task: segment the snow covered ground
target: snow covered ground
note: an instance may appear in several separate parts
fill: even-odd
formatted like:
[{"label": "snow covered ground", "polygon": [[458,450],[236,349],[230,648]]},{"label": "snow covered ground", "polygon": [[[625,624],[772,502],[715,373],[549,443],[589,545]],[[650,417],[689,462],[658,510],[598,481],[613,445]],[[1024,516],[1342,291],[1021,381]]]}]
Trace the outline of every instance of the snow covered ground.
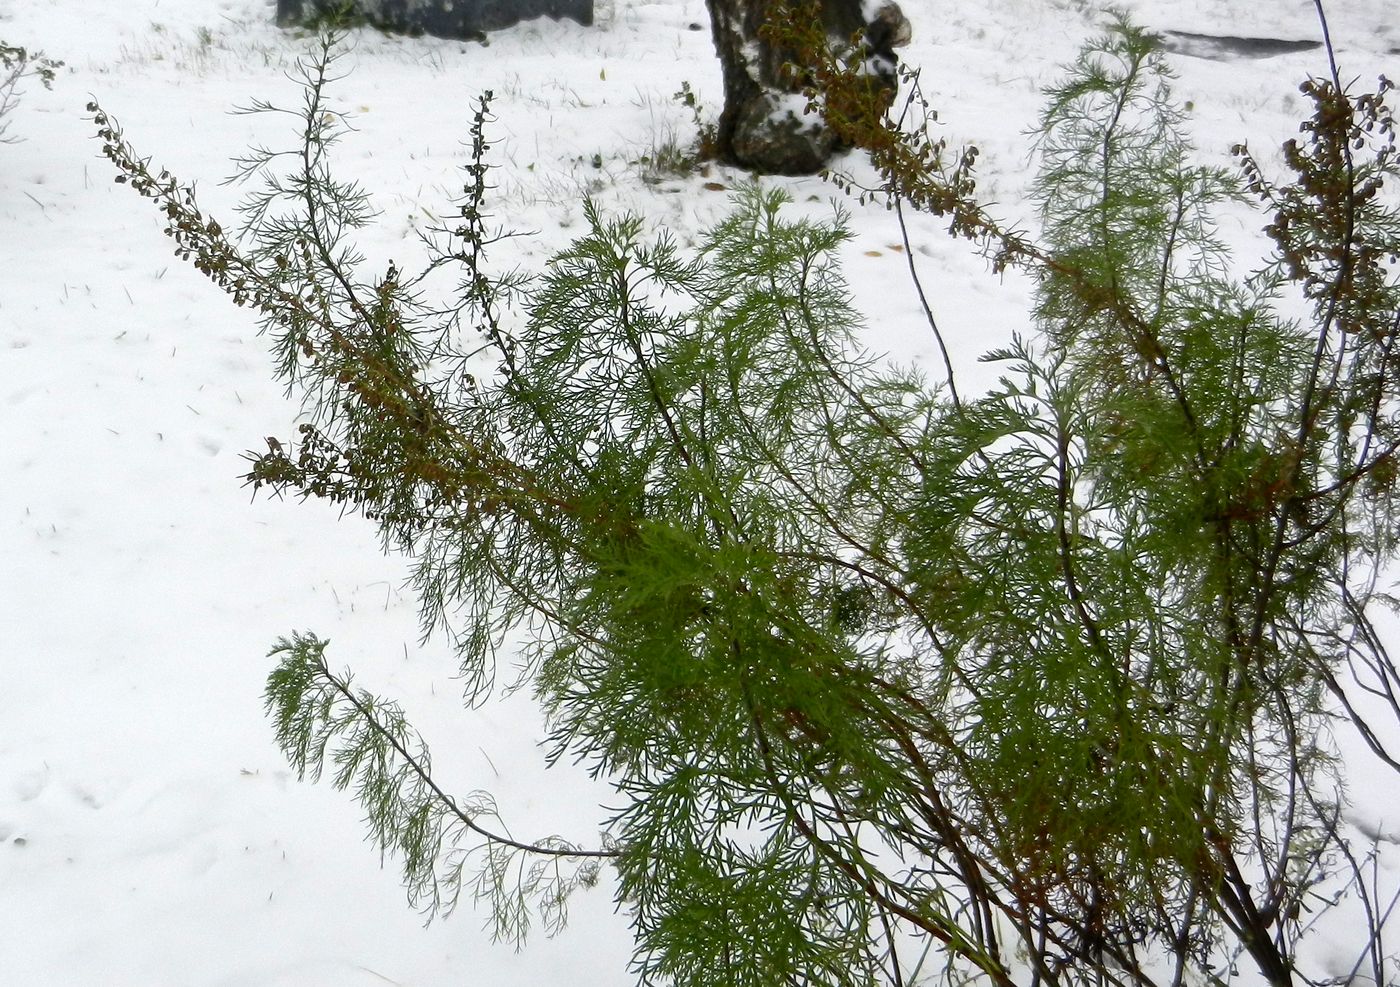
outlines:
[{"label": "snow covered ground", "polygon": [[[22,143],[0,146],[0,987],[209,985],[627,985],[627,921],[614,913],[608,882],[576,899],[569,928],[556,940],[534,939],[522,953],[491,943],[471,907],[428,927],[405,906],[393,862],[380,869],[350,797],[290,778],[260,707],[269,645],[294,628],[328,635],[365,685],[399,700],[433,747],[440,776],[456,789],[491,788],[519,831],[593,838],[603,792],[564,768],[544,774],[537,714],[520,698],[462,717],[450,656],[441,644],[417,645],[416,603],[401,590],[402,562],[382,556],[372,527],[314,504],[251,501],[239,483],[243,451],[288,432],[295,410],[272,383],[253,319],[172,256],[153,208],[113,181],[82,107],[96,97],[142,153],[199,187],[204,207],[228,224],[239,193],[216,183],[249,143],[287,144],[286,120],[227,114],[256,97],[294,104],[299,93],[285,75],[307,40],[273,27],[271,0],[0,0],[0,38],[66,61],[51,93],[31,81],[11,124]],[[725,211],[728,171],[651,182],[642,158],[670,140],[689,141],[693,124],[671,95],[688,81],[713,116],[721,95],[703,0],[600,0],[596,27],[540,21],[493,35],[489,46],[360,34],[337,92],[360,128],[340,149],[341,172],[372,189],[382,217],[365,250],[411,268],[419,253],[412,230],[444,209],[459,182],[471,98],[486,87],[496,91],[496,211],[504,223],[537,234],[510,242],[498,260],[534,267],[581,229],[584,193],[687,235]],[[1038,93],[1102,16],[1082,0],[906,0],[916,39],[905,54],[923,73],[951,141],[982,146],[982,188],[1007,216],[1028,220],[1026,131],[1039,109]],[[1201,154],[1222,161],[1235,141],[1272,149],[1293,133],[1304,107],[1295,83],[1326,66],[1318,51],[1258,59],[1173,56]],[[967,375],[977,355],[1025,325],[1026,285],[997,277],[933,221],[914,220],[912,234],[937,313]],[[869,318],[872,346],[935,366],[888,213],[854,208],[847,271]],[[1149,27],[1165,31],[1299,40],[1318,37],[1310,1],[1136,0],[1124,5]],[[1344,75],[1370,82],[1380,72],[1400,73],[1400,23],[1391,0],[1333,0],[1328,9]],[[1384,832],[1400,829],[1383,789],[1357,785],[1360,818]],[[835,190],[816,179],[782,179],[803,209],[826,213]]]}]

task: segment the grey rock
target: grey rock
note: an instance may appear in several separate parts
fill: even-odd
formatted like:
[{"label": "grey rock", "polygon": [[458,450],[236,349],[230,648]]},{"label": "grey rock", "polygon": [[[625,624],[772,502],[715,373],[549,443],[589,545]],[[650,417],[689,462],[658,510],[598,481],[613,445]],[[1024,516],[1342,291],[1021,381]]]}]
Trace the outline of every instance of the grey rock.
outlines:
[{"label": "grey rock", "polygon": [[[485,32],[510,27],[524,20],[542,16],[572,19],[583,25],[593,24],[593,0],[351,0],[351,9],[372,25],[384,30],[412,34],[429,34],[437,37],[480,40]],[[277,24],[291,26],[336,11],[344,6],[343,0],[277,0]]]},{"label": "grey rock", "polygon": [[1227,59],[1231,57],[1262,58],[1320,49],[1323,45],[1320,41],[1301,39],[1284,39],[1257,37],[1243,37],[1224,35],[1210,35],[1181,31],[1165,31],[1163,35],[1164,48],[1175,53],[1199,58],[1216,59]]}]

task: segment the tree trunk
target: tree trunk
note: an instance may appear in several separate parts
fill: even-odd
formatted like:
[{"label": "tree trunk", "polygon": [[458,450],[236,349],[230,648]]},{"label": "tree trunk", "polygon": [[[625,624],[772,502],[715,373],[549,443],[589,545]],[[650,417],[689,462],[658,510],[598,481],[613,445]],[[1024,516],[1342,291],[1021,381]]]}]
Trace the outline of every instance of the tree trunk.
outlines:
[{"label": "tree trunk", "polygon": [[[707,0],[716,50],[721,63],[724,86],[724,107],[718,125],[717,142],[719,155],[725,161],[760,173],[810,174],[820,170],[839,147],[837,139],[822,119],[805,112],[806,100],[798,92],[798,84],[783,67],[796,60],[794,53],[771,45],[762,32],[763,26],[793,9],[783,0]],[[873,20],[866,21],[861,0],[819,0],[816,14],[832,44],[849,45],[858,32],[863,32],[866,68],[892,99],[897,85],[895,47],[908,41],[909,25],[894,0],[880,4]]]}]

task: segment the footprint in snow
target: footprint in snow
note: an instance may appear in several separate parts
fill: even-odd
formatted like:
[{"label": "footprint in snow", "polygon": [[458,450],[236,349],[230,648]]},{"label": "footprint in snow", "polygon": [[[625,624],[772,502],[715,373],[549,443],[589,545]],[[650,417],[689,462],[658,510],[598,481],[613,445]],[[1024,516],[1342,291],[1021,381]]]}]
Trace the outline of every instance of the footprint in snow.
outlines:
[{"label": "footprint in snow", "polygon": [[48,784],[48,769],[34,769],[22,772],[12,780],[10,787],[16,798],[22,802],[33,801],[44,791]]}]

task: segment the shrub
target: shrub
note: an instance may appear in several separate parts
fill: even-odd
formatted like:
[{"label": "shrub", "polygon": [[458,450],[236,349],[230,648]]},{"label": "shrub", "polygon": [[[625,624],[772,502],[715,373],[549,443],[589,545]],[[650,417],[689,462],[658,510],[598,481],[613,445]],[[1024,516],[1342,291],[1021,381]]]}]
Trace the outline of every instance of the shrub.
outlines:
[{"label": "shrub", "polygon": [[9,134],[10,122],[7,118],[18,104],[20,93],[19,84],[26,75],[36,76],[46,88],[51,88],[57,71],[64,63],[45,57],[42,52],[31,52],[24,48],[10,45],[0,39],[0,143],[12,143],[17,139]]},{"label": "shrub", "polygon": [[[332,41],[305,65],[304,141],[290,173],[271,152],[246,159],[242,173],[265,183],[248,201],[240,240],[200,213],[190,190],[138,158],[112,119],[92,107],[117,177],[160,205],[180,253],[261,318],[277,349],[279,375],[307,398],[312,417],[297,436],[251,457],[250,484],[362,510],[413,563],[426,628],[449,627],[475,700],[490,692],[500,642],[523,631],[522,676],[548,712],[551,760],[578,759],[618,793],[599,847],[509,838],[488,795],[450,796],[401,711],[331,668],[325,639],[301,632],[279,641],[265,699],[281,746],[297,770],[356,788],[375,844],[400,856],[415,904],[450,908],[466,880],[508,938],[562,925],[566,898],[611,862],[636,935],[636,970],[642,983],[747,985],[913,983],[936,949],[947,980],[979,976],[999,985],[1220,982],[1245,953],[1271,985],[1318,981],[1298,945],[1346,892],[1365,912],[1347,948],[1385,984],[1385,904],[1341,821],[1343,769],[1328,731],[1348,721],[1392,770],[1384,722],[1400,719],[1400,678],[1373,623],[1379,571],[1395,559],[1400,220],[1388,88],[1352,97],[1334,77],[1304,86],[1315,112],[1284,150],[1293,179],[1275,183],[1244,147],[1237,172],[1195,165],[1154,39],[1119,18],[1048,93],[1038,138],[1041,238],[1007,232],[973,198],[971,150],[943,171],[942,147],[867,116],[862,124],[893,203],[936,211],[1038,280],[1034,333],[991,355],[1006,373],[987,395],[967,396],[869,356],[836,259],[845,225],[787,220],[781,194],[749,188],[692,254],[633,217],[609,218],[587,205],[588,230],[533,279],[492,277],[486,196],[488,93],[471,129],[475,153],[454,226],[429,232],[436,259],[421,274],[362,272],[352,235],[369,220],[364,191],[335,179],[328,164],[339,121],[324,92]],[[1276,254],[1250,278],[1233,277],[1211,210],[1252,197],[1262,202]],[[420,300],[429,275],[458,271],[458,304],[444,314]],[[1307,319],[1281,315],[1291,291],[1307,302]],[[506,323],[505,299],[522,299],[526,320]],[[813,98],[844,77],[818,70]]]}]

